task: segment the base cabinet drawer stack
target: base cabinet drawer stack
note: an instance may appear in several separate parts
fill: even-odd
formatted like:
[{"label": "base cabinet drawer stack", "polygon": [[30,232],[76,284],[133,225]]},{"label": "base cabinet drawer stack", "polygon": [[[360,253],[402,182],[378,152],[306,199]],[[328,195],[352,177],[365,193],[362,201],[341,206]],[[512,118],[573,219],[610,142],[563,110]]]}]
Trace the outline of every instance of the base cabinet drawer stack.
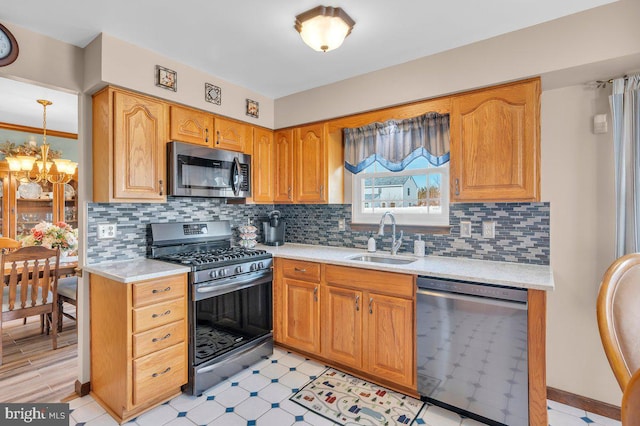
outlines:
[{"label": "base cabinet drawer stack", "polygon": [[181,393],[181,386],[187,382],[187,282],[186,273],[151,280],[129,283],[116,282],[99,275],[90,274],[91,314],[91,394],[118,421],[123,422]]}]

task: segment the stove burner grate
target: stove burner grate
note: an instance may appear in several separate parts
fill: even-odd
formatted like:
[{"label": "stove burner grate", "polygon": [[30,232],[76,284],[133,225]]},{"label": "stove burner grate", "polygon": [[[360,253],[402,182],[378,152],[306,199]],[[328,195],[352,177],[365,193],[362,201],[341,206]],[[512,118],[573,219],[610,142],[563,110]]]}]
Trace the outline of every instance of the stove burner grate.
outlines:
[{"label": "stove burner grate", "polygon": [[192,251],[164,256],[163,259],[184,264],[197,266],[226,261],[248,259],[267,254],[266,250],[256,249],[232,248],[226,249],[218,249],[206,251]]}]

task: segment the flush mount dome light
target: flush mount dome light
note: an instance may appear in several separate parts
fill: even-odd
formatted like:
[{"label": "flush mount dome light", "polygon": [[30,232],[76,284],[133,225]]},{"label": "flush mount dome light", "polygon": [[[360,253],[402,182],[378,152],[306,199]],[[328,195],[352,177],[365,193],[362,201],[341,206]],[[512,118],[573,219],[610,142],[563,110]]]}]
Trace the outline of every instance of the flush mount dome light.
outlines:
[{"label": "flush mount dome light", "polygon": [[296,16],[295,28],[300,34],[304,42],[314,50],[326,52],[335,49],[341,45],[346,37],[349,35],[356,22],[340,8],[318,6]]}]

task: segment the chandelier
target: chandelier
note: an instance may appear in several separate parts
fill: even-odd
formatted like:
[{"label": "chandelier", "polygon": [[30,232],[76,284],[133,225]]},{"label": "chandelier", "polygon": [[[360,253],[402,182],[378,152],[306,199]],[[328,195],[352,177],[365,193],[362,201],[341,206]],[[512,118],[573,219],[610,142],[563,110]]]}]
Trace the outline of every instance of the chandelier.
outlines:
[{"label": "chandelier", "polygon": [[338,7],[319,6],[296,16],[295,28],[300,34],[304,42],[314,50],[326,52],[340,47],[355,25],[355,22],[345,11]]},{"label": "chandelier", "polygon": [[6,156],[10,171],[20,182],[31,182],[35,183],[43,181],[47,181],[53,184],[61,184],[68,183],[74,176],[77,165],[77,163],[64,159],[54,159],[50,162],[48,156],[50,146],[46,141],[46,107],[52,105],[52,101],[41,99],[36,101],[43,106],[43,143],[41,147],[40,161],[34,156],[26,155]]}]

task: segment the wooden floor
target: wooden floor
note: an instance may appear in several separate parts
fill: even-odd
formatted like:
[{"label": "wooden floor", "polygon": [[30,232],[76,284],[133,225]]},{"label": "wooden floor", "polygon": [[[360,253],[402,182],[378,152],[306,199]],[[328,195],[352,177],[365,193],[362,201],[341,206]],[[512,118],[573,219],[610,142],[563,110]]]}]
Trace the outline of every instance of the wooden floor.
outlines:
[{"label": "wooden floor", "polygon": [[[64,317],[62,332],[58,336],[58,349],[54,351],[51,345],[51,337],[45,334],[40,334],[40,318],[37,316],[28,318],[27,324],[23,324],[22,319],[7,322],[3,324],[2,342],[3,348],[3,362],[0,368],[0,402],[59,402],[75,395],[74,385],[78,375],[77,346],[77,334],[74,321]],[[65,304],[65,312],[73,313],[73,306]]]}]

